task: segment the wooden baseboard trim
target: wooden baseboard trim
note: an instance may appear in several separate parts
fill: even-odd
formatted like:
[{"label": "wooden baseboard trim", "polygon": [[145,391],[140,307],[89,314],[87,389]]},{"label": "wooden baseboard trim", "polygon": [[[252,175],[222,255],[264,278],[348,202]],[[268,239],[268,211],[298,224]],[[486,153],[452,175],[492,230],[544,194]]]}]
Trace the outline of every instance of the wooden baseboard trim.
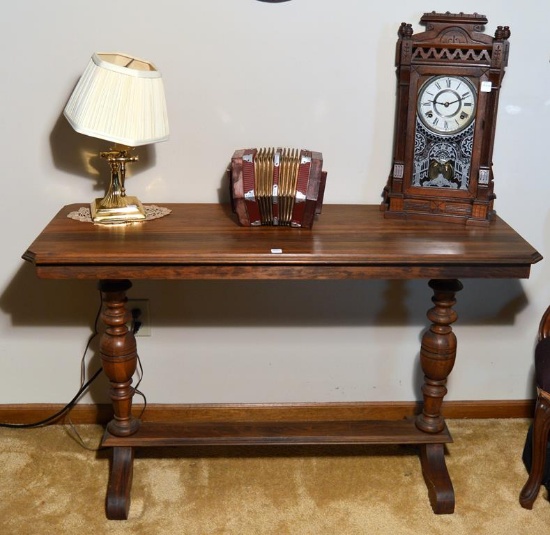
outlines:
[{"label": "wooden baseboard trim", "polygon": [[[147,422],[182,423],[186,422],[287,421],[373,420],[392,420],[413,416],[421,410],[421,404],[417,402],[357,402],[353,403],[292,403],[270,404],[160,404],[148,405],[142,419]],[[443,415],[449,419],[464,419],[529,418],[533,416],[535,400],[481,400],[479,401],[448,401],[443,404]],[[60,411],[64,406],[55,404],[15,404],[11,405],[0,405],[0,423],[29,424],[41,421]],[[87,404],[75,406],[70,414],[70,420],[75,424],[106,424],[112,417],[111,405],[106,404]],[[50,423],[62,424],[68,422],[65,415]],[[134,414],[138,417],[143,406],[134,405]]]}]

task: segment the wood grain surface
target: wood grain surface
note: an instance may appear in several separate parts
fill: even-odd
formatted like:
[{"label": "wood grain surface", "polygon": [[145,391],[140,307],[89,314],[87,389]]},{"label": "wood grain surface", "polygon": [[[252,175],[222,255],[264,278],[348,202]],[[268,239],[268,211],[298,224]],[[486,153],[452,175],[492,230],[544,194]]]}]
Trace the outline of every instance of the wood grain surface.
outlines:
[{"label": "wood grain surface", "polygon": [[83,205],[65,205],[30,246],[22,257],[35,265],[39,277],[66,279],[267,279],[356,278],[403,279],[426,278],[527,278],[532,264],[542,259],[541,255],[503,220],[498,218],[488,227],[481,228],[421,221],[385,219],[377,205],[326,205],[311,230],[282,227],[241,227],[229,205],[207,204],[162,204],[173,212],[160,219],[124,226],[101,226],[71,219],[66,216]]}]

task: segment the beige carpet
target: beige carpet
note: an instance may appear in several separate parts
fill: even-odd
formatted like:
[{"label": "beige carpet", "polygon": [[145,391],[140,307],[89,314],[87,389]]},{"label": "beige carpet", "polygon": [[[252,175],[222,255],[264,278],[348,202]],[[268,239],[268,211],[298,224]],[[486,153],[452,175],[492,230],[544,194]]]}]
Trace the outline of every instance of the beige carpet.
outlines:
[{"label": "beige carpet", "polygon": [[[282,535],[427,534],[541,534],[550,532],[550,505],[543,487],[532,511],[521,509],[517,497],[526,479],[521,454],[529,422],[525,420],[450,420],[448,424],[455,442],[448,447],[447,462],[456,491],[456,512],[452,515],[433,515],[429,504],[415,447],[398,447],[223,449],[160,449],[139,450],[135,463],[130,519],[126,521],[107,521],[103,512],[109,460],[107,453],[86,450],[75,441],[64,426],[55,426],[33,430],[0,430],[0,533],[4,535],[95,534],[189,534]],[[96,447],[102,434],[100,426],[78,426],[86,443]]]}]

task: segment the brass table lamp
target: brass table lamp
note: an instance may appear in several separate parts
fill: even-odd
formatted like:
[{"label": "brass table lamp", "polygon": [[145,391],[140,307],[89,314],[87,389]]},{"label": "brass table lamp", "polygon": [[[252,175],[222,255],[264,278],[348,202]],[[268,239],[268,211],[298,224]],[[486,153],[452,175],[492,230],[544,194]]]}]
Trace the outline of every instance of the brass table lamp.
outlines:
[{"label": "brass table lamp", "polygon": [[126,163],[138,160],[131,153],[133,147],[164,141],[168,138],[169,131],[164,90],[161,74],[150,62],[121,53],[94,53],[72,94],[63,113],[76,132],[115,143],[109,150],[101,152],[100,156],[106,159],[111,168],[111,180],[105,196],[101,199],[95,199],[91,204],[91,215],[95,223],[108,224],[141,221],[146,218],[142,204],[136,197],[126,195],[125,183]]}]

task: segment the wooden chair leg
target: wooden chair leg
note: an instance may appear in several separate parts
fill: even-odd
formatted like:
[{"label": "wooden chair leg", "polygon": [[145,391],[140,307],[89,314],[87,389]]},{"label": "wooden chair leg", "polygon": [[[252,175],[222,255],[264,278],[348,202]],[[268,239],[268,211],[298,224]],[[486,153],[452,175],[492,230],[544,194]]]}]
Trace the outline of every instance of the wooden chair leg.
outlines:
[{"label": "wooden chair leg", "polygon": [[543,477],[546,462],[548,441],[550,428],[550,395],[544,391],[539,390],[535,411],[533,427],[532,454],[532,463],[528,479],[523,488],[520,494],[520,502],[521,506],[527,509],[532,509],[535,500],[539,492]]}]

